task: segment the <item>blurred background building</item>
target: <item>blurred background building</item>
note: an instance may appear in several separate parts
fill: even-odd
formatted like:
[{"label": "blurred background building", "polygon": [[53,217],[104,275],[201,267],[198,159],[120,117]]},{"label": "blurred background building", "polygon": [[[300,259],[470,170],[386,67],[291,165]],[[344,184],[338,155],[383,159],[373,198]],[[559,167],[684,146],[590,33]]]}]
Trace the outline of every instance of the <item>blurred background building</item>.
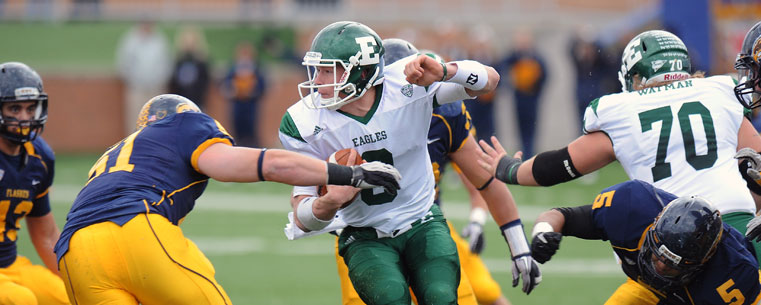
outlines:
[{"label": "blurred background building", "polygon": [[[579,135],[581,123],[577,108],[599,95],[620,91],[617,77],[622,46],[641,30],[666,29],[683,38],[693,59],[693,66],[712,74],[731,73],[734,59],[746,30],[761,17],[761,1],[755,0],[540,0],[530,1],[508,0],[383,0],[215,0],[0,0],[0,58],[4,61],[23,61],[41,73],[50,97],[50,118],[44,136],[57,152],[83,152],[100,151],[122,138],[131,115],[124,115],[128,104],[125,92],[131,88],[123,79],[124,69],[137,68],[138,61],[118,60],[120,40],[137,24],[152,23],[166,42],[166,63],[140,72],[164,92],[175,91],[178,79],[166,69],[184,67],[181,80],[202,81],[203,109],[232,131],[233,123],[231,105],[224,97],[224,79],[234,59],[236,45],[241,41],[251,41],[268,83],[259,101],[253,128],[258,145],[278,148],[277,131],[284,110],[298,99],[296,84],[307,77],[300,61],[317,29],[338,20],[355,20],[369,25],[384,38],[397,37],[409,40],[419,48],[433,50],[450,60],[472,57],[488,61],[498,69],[517,44],[513,39],[519,31],[532,35],[535,49],[546,65],[546,79],[539,100],[533,151],[555,149]],[[494,118],[493,131],[512,152],[522,148],[511,86],[501,86],[491,100]],[[191,68],[179,65],[186,57],[183,43],[170,43],[191,27],[201,39],[201,51],[194,53],[206,68]],[[511,74],[502,72],[503,82],[508,83]]]}]

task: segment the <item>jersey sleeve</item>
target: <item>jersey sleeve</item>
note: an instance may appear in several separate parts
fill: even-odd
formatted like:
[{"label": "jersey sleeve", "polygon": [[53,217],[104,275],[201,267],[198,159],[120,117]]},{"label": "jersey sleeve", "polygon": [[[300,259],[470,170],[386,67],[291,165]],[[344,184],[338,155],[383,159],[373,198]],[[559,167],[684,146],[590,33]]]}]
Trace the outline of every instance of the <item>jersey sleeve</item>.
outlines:
[{"label": "jersey sleeve", "polygon": [[40,158],[46,173],[43,180],[38,184],[35,197],[33,199],[33,207],[27,216],[36,217],[47,215],[51,209],[49,199],[49,191],[54,179],[55,171],[55,156],[53,151],[50,147],[41,137],[38,137],[34,140],[33,145],[35,152]]},{"label": "jersey sleeve", "polygon": [[586,134],[593,132],[602,130],[601,121],[597,114],[597,110],[599,103],[599,97],[591,102],[589,104],[585,110],[583,122],[582,124],[583,128],[583,133]]},{"label": "jersey sleeve", "polygon": [[[282,119],[278,134],[279,134],[279,138],[284,149],[320,159],[314,150],[301,136],[295,123],[289,113],[287,111]],[[292,194],[293,197],[303,195],[314,196],[318,195],[317,187],[313,186],[294,186]]]},{"label": "jersey sleeve", "polygon": [[206,114],[200,113],[181,113],[182,119],[179,132],[184,133],[178,141],[178,148],[180,156],[186,160],[189,160],[194,169],[200,172],[198,168],[198,159],[203,151],[210,146],[217,143],[224,143],[228,145],[234,145],[234,140],[221,124]]},{"label": "jersey sleeve", "polygon": [[452,152],[458,151],[464,145],[472,131],[472,124],[470,116],[466,108],[465,103],[459,101],[458,105],[460,110],[457,116],[453,118],[449,125],[452,127]]},{"label": "jersey sleeve", "polygon": [[612,246],[630,249],[636,249],[645,230],[649,227],[665,205],[676,197],[658,190],[649,184],[638,180],[633,180],[612,186],[604,190],[596,197],[592,207],[593,219],[597,228],[604,232],[604,240],[610,240]]}]

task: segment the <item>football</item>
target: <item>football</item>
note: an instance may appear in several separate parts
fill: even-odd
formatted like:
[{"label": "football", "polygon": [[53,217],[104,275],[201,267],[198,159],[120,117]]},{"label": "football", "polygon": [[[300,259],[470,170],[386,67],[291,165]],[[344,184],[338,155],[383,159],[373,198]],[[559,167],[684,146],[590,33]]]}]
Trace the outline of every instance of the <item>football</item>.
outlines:
[{"label": "football", "polygon": [[[351,151],[355,151],[355,156],[354,165],[361,164],[366,162],[355,149],[351,148],[345,148],[347,149],[342,149],[331,154],[327,160],[328,162],[343,165],[348,165]],[[327,192],[327,188],[324,186],[319,186],[318,189],[319,196],[324,196]],[[340,207],[343,208],[347,206],[356,199],[356,196]]]}]

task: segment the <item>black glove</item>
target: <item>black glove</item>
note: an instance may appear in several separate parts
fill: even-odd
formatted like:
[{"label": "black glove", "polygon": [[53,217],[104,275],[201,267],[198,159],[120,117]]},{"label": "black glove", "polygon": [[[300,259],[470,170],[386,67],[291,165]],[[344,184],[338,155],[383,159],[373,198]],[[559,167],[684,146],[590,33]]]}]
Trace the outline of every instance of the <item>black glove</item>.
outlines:
[{"label": "black glove", "polygon": [[559,248],[560,243],[562,239],[562,233],[554,232],[542,232],[535,235],[532,240],[531,247],[531,251],[532,255],[536,261],[542,264],[550,260]]},{"label": "black glove", "polygon": [[402,178],[400,173],[393,166],[376,161],[372,162],[364,163],[363,164],[351,166],[352,174],[351,185],[358,188],[367,189],[377,187],[383,187],[386,193],[393,195],[397,195],[397,190],[400,189],[399,181]]},{"label": "black glove", "polygon": [[756,216],[748,223],[746,227],[747,227],[746,236],[749,240],[757,242],[761,242],[761,216]]}]

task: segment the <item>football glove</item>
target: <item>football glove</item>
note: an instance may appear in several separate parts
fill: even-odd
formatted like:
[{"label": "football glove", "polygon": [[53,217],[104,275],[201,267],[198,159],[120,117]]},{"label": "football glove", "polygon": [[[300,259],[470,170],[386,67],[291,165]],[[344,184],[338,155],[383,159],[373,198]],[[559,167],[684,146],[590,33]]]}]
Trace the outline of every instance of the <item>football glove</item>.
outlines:
[{"label": "football glove", "polygon": [[362,164],[351,166],[352,174],[351,185],[358,188],[367,189],[378,187],[383,187],[386,193],[393,195],[397,195],[397,190],[400,189],[399,181],[402,179],[401,174],[393,166],[377,161],[365,163]]},{"label": "football glove", "polygon": [[761,185],[761,155],[753,149],[745,147],[738,151],[734,157],[735,158],[741,160],[745,160],[750,161],[750,166],[746,172],[749,177],[756,181],[757,184]]},{"label": "football glove", "polygon": [[532,240],[531,247],[532,256],[536,259],[536,261],[542,264],[550,260],[559,248],[560,243],[562,238],[562,233],[554,232],[542,232],[534,236]]},{"label": "football glove", "polygon": [[470,221],[468,225],[463,229],[462,234],[463,237],[468,240],[470,251],[475,254],[480,254],[485,247],[485,241],[483,228],[486,221],[487,215],[486,211],[481,208],[477,207],[471,210],[470,217]]},{"label": "football glove", "polygon": [[531,256],[529,247],[520,219],[517,219],[500,227],[510,249],[512,256],[512,269],[513,281],[512,286],[516,287],[522,277],[523,282],[522,291],[528,295],[542,280],[541,272],[536,262]]},{"label": "football glove", "polygon": [[518,257],[514,257],[513,260],[512,274],[513,278],[512,286],[514,287],[518,286],[519,281],[522,277],[523,282],[522,291],[528,295],[542,280],[541,272],[535,260],[528,254]]},{"label": "football glove", "polygon": [[761,216],[755,216],[747,225],[746,237],[750,240],[752,241],[759,242],[761,241]]},{"label": "football glove", "polygon": [[532,232],[532,238],[531,249],[532,255],[536,260],[538,262],[543,264],[551,259],[551,258],[559,248],[560,243],[562,239],[562,233],[555,232],[552,226],[547,222],[539,222],[534,225]]}]

